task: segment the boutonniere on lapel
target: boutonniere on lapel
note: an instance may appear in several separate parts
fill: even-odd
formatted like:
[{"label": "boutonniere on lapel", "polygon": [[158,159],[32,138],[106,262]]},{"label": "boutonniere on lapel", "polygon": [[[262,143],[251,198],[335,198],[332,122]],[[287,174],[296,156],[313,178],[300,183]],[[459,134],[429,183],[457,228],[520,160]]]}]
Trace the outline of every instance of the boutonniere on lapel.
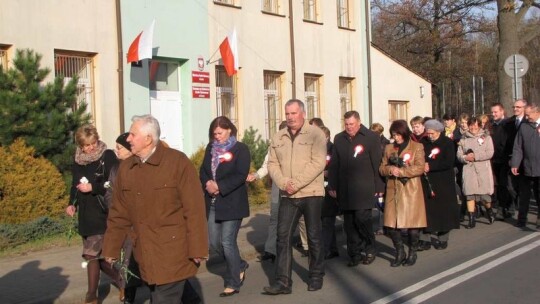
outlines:
[{"label": "boutonniere on lapel", "polygon": [[484,136],[482,136],[477,139],[477,140],[479,144],[480,145],[484,145],[482,144],[486,141],[485,140]]},{"label": "boutonniere on lapel", "polygon": [[436,159],[436,156],[442,151],[437,147],[436,147],[432,149],[430,154],[429,154],[428,158],[435,159]]},{"label": "boutonniere on lapel", "polygon": [[409,153],[405,153],[403,156],[403,161],[404,165],[409,165],[411,158],[411,154]]},{"label": "boutonniere on lapel", "polygon": [[219,160],[220,163],[227,162],[231,161],[233,158],[233,154],[231,152],[227,152],[218,156]]},{"label": "boutonniere on lapel", "polygon": [[331,159],[331,155],[329,154],[327,154],[326,157],[326,165],[328,165],[329,164]]},{"label": "boutonniere on lapel", "polygon": [[356,158],[357,156],[358,155],[362,153],[364,149],[365,148],[361,145],[358,145],[354,147],[354,152],[353,157]]}]

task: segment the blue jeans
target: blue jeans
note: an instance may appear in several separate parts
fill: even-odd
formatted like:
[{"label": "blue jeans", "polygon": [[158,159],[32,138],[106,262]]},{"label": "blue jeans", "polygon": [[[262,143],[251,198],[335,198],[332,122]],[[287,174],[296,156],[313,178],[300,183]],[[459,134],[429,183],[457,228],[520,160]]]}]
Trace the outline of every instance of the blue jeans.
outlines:
[{"label": "blue jeans", "polygon": [[292,237],[298,223],[300,216],[304,215],[306,226],[308,240],[309,254],[309,274],[310,280],[322,280],[324,275],[324,253],[322,239],[321,209],[324,198],[321,195],[316,197],[294,198],[282,197],[279,204],[277,242],[277,253],[276,280],[281,284],[288,287],[292,287],[292,282],[291,278],[292,272]]},{"label": "blue jeans", "polygon": [[225,280],[224,287],[239,290],[241,286],[240,273],[244,271],[248,266],[247,262],[241,259],[237,242],[237,238],[242,220],[215,221],[215,207],[211,205],[208,221],[209,240],[210,250],[215,252],[226,259],[227,271],[224,280]]}]

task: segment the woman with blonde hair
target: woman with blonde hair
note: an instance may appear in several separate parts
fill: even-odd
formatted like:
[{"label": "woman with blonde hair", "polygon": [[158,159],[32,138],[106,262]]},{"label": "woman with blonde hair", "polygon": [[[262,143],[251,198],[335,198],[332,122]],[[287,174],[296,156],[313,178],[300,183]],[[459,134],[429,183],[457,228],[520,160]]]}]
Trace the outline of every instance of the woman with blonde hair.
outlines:
[{"label": "woman with blonde hair", "polygon": [[[74,159],[75,163],[72,168],[72,184],[70,194],[70,203],[65,212],[73,217],[78,210],[78,231],[83,240],[83,257],[86,261],[86,266],[88,278],[88,288],[85,298],[85,303],[97,303],[97,291],[99,283],[100,271],[104,272],[113,279],[116,285],[121,287],[121,277],[118,271],[100,257],[106,225],[108,212],[108,207],[104,197],[106,190],[106,183],[109,179],[111,168],[117,164],[117,159],[115,154],[112,150],[108,150],[106,144],[100,140],[97,130],[93,125],[88,124],[80,127],[75,134],[75,139],[77,146]],[[124,298],[122,289],[119,297]]]}]

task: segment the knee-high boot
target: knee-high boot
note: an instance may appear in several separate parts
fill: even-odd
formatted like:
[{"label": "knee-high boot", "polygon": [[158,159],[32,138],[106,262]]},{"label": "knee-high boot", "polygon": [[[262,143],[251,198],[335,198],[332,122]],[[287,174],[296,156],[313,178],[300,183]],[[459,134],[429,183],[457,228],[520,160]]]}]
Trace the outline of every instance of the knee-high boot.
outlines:
[{"label": "knee-high boot", "polygon": [[488,220],[490,225],[494,223],[495,221],[495,215],[492,208],[490,207],[491,208],[486,208],[487,210],[487,214]]},{"label": "knee-high boot", "polygon": [[412,266],[416,263],[417,257],[417,252],[419,244],[419,230],[417,229],[410,229],[409,232],[409,238],[410,242],[409,249],[409,253],[407,259],[403,262],[403,266]]},{"label": "knee-high boot", "polygon": [[467,229],[471,229],[475,227],[476,223],[475,214],[475,212],[469,212],[468,215],[469,219],[469,223],[466,227]]},{"label": "knee-high boot", "polygon": [[391,267],[397,267],[399,266],[405,261],[406,257],[403,242],[400,231],[396,229],[391,229],[390,231],[389,229],[389,234],[392,240],[394,246],[396,250],[395,257],[394,261],[391,263]]}]

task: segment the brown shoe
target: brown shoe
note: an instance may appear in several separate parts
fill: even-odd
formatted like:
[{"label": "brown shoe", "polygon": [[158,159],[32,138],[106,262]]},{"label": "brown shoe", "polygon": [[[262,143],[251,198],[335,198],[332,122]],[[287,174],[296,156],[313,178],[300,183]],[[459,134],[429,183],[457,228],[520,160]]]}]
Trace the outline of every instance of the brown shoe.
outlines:
[{"label": "brown shoe", "polygon": [[97,300],[98,300],[96,295],[92,295],[86,294],[84,304],[97,304]]},{"label": "brown shoe", "polygon": [[123,288],[119,288],[119,299],[121,302],[125,300],[125,289]]}]

